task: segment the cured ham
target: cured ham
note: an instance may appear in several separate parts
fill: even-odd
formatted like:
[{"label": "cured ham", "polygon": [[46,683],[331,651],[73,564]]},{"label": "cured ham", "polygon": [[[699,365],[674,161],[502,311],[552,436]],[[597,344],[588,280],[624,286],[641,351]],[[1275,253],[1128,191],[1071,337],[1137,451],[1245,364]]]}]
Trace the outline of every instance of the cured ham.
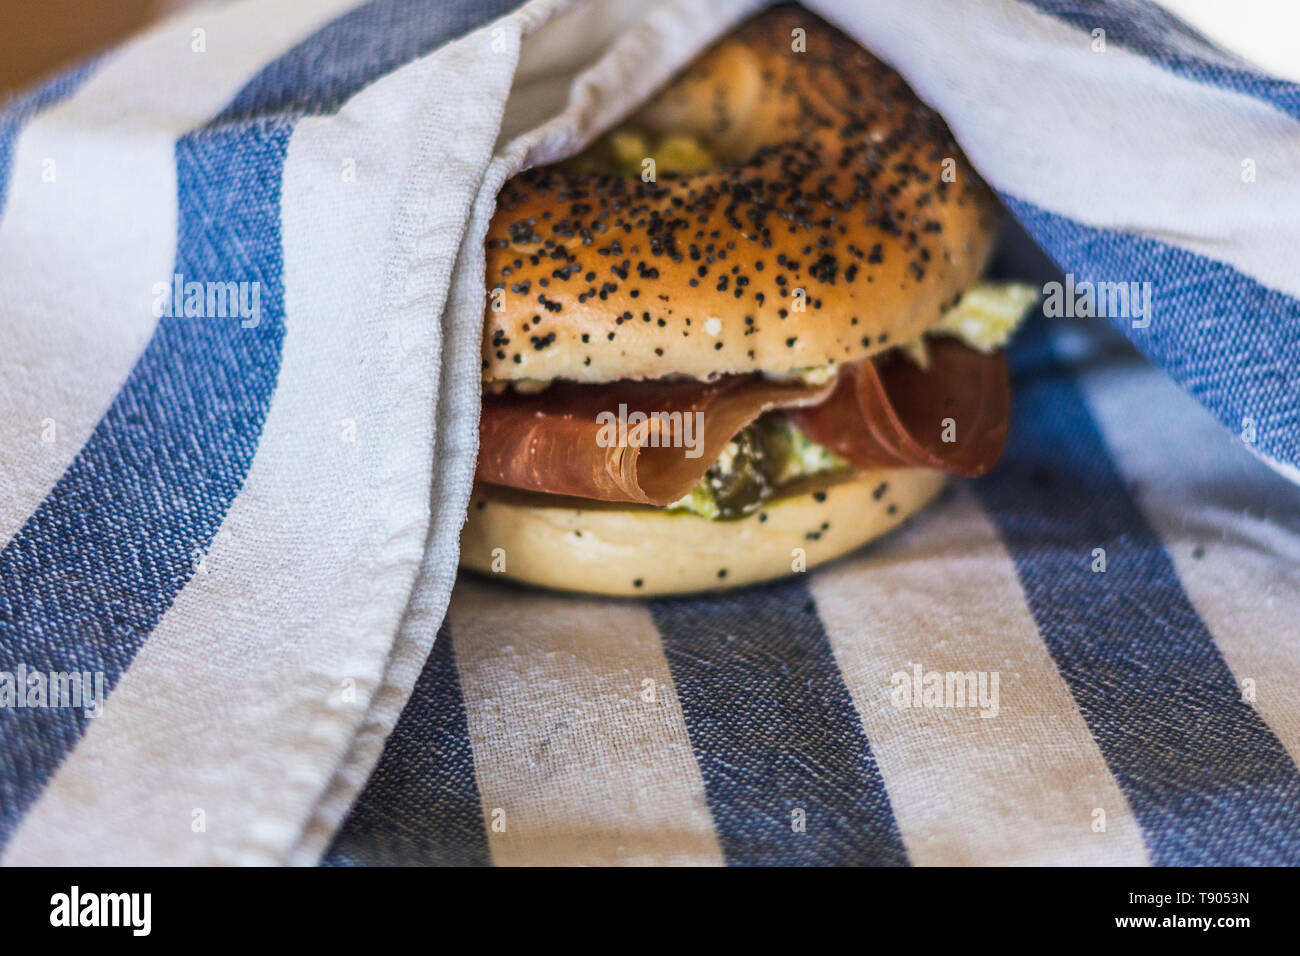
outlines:
[{"label": "cured ham", "polygon": [[791,418],[809,437],[861,469],[904,466],[927,466],[965,477],[976,477],[989,471],[1000,457],[1007,438],[1010,410],[1010,387],[1003,353],[984,354],[946,336],[927,338],[929,361],[924,369],[896,351],[875,361],[868,360],[843,367],[834,393],[818,407],[793,411]]},{"label": "cured ham", "polygon": [[[492,483],[550,493],[617,502],[668,505],[691,490],[737,432],[769,410],[802,408],[828,399],[834,383],[817,386],[776,384],[757,375],[728,376],[712,382],[624,381],[600,385],[559,382],[536,394],[484,395],[477,478]],[[620,430],[608,426],[609,415],[630,423],[638,412],[646,423],[626,428],[627,442],[610,441]]]},{"label": "cured ham", "polygon": [[477,480],[534,491],[606,501],[666,506],[689,492],[717,459],[734,435],[762,415],[778,410],[788,414],[809,437],[860,469],[905,466],[932,467],[967,477],[983,474],[998,460],[1006,439],[1011,398],[1005,362],[1000,354],[985,355],[951,338],[937,337],[929,344],[930,361],[924,369],[896,353],[843,366],[835,380],[823,385],[781,384],[756,375],[727,376],[714,381],[623,381],[598,385],[556,382],[537,394],[511,392],[483,396]]}]

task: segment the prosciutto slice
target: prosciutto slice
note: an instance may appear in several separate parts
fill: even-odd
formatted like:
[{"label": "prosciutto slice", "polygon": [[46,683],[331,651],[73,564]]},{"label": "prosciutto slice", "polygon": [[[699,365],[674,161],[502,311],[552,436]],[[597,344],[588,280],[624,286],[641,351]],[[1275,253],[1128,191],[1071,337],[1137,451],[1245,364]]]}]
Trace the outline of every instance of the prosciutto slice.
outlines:
[{"label": "prosciutto slice", "polygon": [[[818,386],[776,384],[752,374],[704,382],[624,381],[598,385],[557,382],[538,394],[484,395],[477,476],[481,481],[544,492],[607,501],[667,505],[687,494],[711,466],[733,436],[764,413],[776,409],[796,409],[825,401],[835,388],[834,383]],[[645,416],[657,415],[640,428],[626,428],[626,442],[611,441],[610,418],[630,423],[638,412]]]},{"label": "prosciutto slice", "polygon": [[928,466],[968,478],[988,472],[1000,457],[1007,439],[1010,410],[1010,387],[1003,353],[983,354],[953,338],[937,336],[927,342],[930,362],[924,369],[896,352],[877,361],[868,360],[843,367],[834,393],[818,407],[793,411],[792,419],[809,437],[861,469],[904,466]]},{"label": "prosciutto slice", "polygon": [[666,506],[691,491],[736,433],[770,410],[785,410],[810,437],[861,469],[910,465],[936,468],[970,477],[991,469],[1006,441],[1010,401],[1007,371],[1002,355],[985,355],[949,338],[935,338],[926,370],[897,355],[845,365],[833,382],[818,386],[774,383],[758,375],[728,376],[713,382],[624,381],[597,385],[557,382],[536,395],[512,392],[483,396],[477,480],[552,494],[608,501]]}]

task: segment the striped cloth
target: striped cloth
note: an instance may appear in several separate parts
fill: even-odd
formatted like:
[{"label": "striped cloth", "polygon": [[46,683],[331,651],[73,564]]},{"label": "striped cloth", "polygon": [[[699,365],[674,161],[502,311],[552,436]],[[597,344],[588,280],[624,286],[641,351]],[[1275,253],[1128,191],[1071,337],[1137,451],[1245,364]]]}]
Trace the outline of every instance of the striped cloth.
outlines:
[{"label": "striped cloth", "polygon": [[[1099,320],[1033,320],[1014,347],[1017,412],[1006,460],[990,477],[961,484],[897,534],[826,568],[776,584],[712,597],[635,602],[561,597],[456,575],[456,541],[474,464],[484,233],[500,183],[520,168],[574,153],[759,2],[571,0],[238,0],[196,8],[4,109],[0,124],[0,702],[4,675],[78,673],[102,677],[103,707],[0,706],[0,849],[5,863],[1300,863],[1300,488],[1300,241],[1300,86],[1268,78],[1140,0],[979,0],[954,14],[942,0],[811,0],[810,6],[892,62],[949,122],[972,161],[1068,278],[1020,254],[1001,266],[1039,281],[1151,283],[1147,314]],[[238,315],[186,314],[172,283],[227,284],[242,295]]]}]

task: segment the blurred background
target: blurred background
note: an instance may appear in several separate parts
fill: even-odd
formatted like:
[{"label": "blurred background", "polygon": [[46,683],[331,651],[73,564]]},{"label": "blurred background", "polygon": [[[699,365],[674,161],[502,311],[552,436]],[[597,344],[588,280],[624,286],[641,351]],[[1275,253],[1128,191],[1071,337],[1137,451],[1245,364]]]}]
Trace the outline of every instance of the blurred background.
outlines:
[{"label": "blurred background", "polygon": [[[0,0],[0,100],[48,75],[119,42],[147,24],[179,8],[193,4],[195,0]],[[1219,44],[1234,51],[1276,75],[1300,82],[1300,0],[1159,0],[1161,5],[1171,10]],[[871,0],[842,0],[846,3],[867,3]],[[1081,0],[1079,6],[1086,10],[1090,3]]]},{"label": "blurred background", "polygon": [[186,5],[186,0],[0,0],[0,100],[44,77],[112,45],[174,9]]}]

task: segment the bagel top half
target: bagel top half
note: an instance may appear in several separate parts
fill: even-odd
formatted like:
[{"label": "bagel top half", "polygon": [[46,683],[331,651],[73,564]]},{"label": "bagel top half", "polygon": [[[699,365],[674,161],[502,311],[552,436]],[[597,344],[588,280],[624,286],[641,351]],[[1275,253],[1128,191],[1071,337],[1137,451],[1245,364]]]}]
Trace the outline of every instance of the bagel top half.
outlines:
[{"label": "bagel top half", "polygon": [[[627,124],[660,144],[664,137],[689,137],[713,159],[707,169],[689,174],[617,175],[583,171],[575,164],[532,169],[510,180],[500,194],[486,243],[488,304],[482,370],[485,382],[567,379],[587,383],[683,376],[698,379],[756,371],[776,373],[856,361],[913,339],[931,327],[981,274],[991,249],[998,207],[963,155],[940,117],[921,102],[898,74],[839,31],[801,8],[777,8],[754,17],[704,54]],[[799,51],[795,30],[803,29],[806,49]]]}]

